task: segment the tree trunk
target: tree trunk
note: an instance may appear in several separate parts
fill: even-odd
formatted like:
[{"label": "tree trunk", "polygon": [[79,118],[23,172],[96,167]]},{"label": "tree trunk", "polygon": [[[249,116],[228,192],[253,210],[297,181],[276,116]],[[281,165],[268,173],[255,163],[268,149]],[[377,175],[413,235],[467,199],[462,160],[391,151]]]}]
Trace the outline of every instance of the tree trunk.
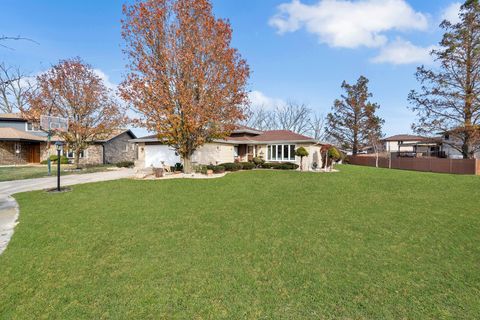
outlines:
[{"label": "tree trunk", "polygon": [[[75,167],[76,169],[80,169],[80,166],[79,162],[81,150],[77,149],[75,150],[74,161]],[[57,160],[60,161],[60,159]]]},{"label": "tree trunk", "polygon": [[468,151],[469,147],[468,149],[468,144],[466,143],[465,142],[462,146],[462,153],[463,159],[467,159],[469,158]]},{"label": "tree trunk", "polygon": [[189,174],[192,173],[191,155],[190,153],[189,155],[187,155],[183,156],[183,170],[185,174]]},{"label": "tree trunk", "polygon": [[303,170],[303,157],[303,156],[299,158],[301,158],[300,169],[302,172]]}]

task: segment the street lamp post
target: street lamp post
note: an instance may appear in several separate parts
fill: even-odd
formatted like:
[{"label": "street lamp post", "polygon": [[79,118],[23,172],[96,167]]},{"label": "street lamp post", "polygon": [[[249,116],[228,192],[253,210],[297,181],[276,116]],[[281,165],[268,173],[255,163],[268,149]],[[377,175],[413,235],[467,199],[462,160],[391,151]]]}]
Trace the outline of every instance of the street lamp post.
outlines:
[{"label": "street lamp post", "polygon": [[60,162],[61,158],[62,142],[58,141],[55,144],[55,145],[57,152],[57,191],[60,192],[60,175],[61,169],[60,171],[61,160]]}]

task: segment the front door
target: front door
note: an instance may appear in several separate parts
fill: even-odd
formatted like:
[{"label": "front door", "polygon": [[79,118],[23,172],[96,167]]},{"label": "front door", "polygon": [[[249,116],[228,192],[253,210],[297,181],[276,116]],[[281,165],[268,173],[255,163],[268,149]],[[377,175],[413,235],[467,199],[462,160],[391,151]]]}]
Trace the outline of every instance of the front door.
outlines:
[{"label": "front door", "polygon": [[27,146],[27,162],[30,163],[40,163],[40,145],[38,144],[30,144],[28,145]]},{"label": "front door", "polygon": [[247,150],[247,159],[249,162],[253,161],[254,153],[254,146],[252,145],[248,145]]}]

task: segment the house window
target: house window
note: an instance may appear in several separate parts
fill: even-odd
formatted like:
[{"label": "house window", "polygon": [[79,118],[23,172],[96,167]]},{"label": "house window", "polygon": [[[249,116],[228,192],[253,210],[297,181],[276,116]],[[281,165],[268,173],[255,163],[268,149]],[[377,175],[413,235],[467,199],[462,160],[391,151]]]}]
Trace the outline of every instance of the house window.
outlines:
[{"label": "house window", "polygon": [[279,145],[268,145],[267,148],[267,161],[284,161],[295,160],[295,145],[283,144]]},{"label": "house window", "polygon": [[125,143],[124,152],[128,152],[129,151],[129,147],[127,143],[126,145]]},{"label": "house window", "polygon": [[40,131],[40,127],[39,124],[30,122],[27,122],[26,125],[26,131],[36,132]]},{"label": "house window", "polygon": [[[70,159],[76,158],[75,157],[75,152],[71,150],[66,150],[68,151],[63,151],[63,155]],[[80,159],[85,158],[86,153],[85,150],[80,152],[80,156],[79,157]]]},{"label": "house window", "polygon": [[290,152],[289,156],[290,160],[295,160],[295,145],[291,145],[289,146],[290,148]]}]

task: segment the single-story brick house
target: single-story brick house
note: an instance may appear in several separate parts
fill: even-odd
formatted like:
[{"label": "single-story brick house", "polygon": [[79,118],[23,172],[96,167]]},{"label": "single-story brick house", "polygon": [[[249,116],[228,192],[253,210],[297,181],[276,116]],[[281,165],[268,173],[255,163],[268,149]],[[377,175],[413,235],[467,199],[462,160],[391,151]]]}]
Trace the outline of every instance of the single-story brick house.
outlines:
[{"label": "single-story brick house", "polygon": [[[16,165],[35,164],[47,159],[49,155],[57,154],[53,143],[61,139],[57,137],[53,137],[50,149],[47,148],[47,134],[39,128],[37,124],[29,122],[19,114],[8,113],[10,114],[0,114],[0,165]],[[80,164],[94,165],[116,163],[123,161],[133,161],[136,157],[136,148],[135,144],[128,141],[136,138],[133,132],[127,129],[117,129],[107,136],[101,139],[94,141],[80,156]],[[66,146],[62,153],[69,158],[74,159],[74,153],[68,150],[68,146]]]},{"label": "single-story brick house", "polygon": [[[300,165],[300,157],[295,157],[295,150],[302,146],[309,152],[309,156],[304,158],[303,163],[304,168],[312,169],[315,163],[320,167],[321,165],[321,159],[320,150],[323,144],[312,138],[286,130],[278,130],[262,131],[240,125],[238,129],[233,131],[230,136],[223,140],[216,140],[201,147],[194,152],[191,163],[200,165],[217,164],[232,162],[244,162],[251,161],[255,157],[259,157],[263,159],[267,162],[292,162]],[[137,168],[142,168],[172,166],[176,163],[181,163],[181,159],[174,149],[166,144],[155,135],[148,136],[132,140],[130,141],[137,144],[138,155],[135,163]]]}]

